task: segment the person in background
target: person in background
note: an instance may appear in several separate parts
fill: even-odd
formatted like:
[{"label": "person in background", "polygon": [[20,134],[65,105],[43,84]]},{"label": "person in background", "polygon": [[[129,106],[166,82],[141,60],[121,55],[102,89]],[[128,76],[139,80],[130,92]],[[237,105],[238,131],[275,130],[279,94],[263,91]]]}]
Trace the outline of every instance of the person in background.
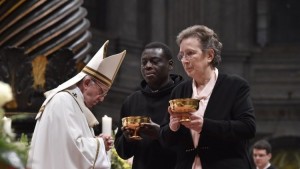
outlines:
[{"label": "person in background", "polygon": [[[174,153],[162,147],[159,142],[159,130],[164,118],[168,114],[167,110],[169,103],[170,94],[173,88],[180,83],[183,79],[180,75],[170,74],[170,72],[173,68],[173,64],[172,55],[169,47],[162,43],[158,42],[153,42],[146,45],[141,55],[141,72],[143,79],[140,85],[140,89],[134,92],[126,98],[122,106],[119,124],[119,129],[116,134],[114,145],[119,156],[124,159],[128,159],[133,157],[132,169],[173,169],[176,159]],[[141,140],[135,140],[130,138],[133,134],[131,130],[127,128],[122,128],[122,124],[121,119],[129,116],[145,116],[151,118],[151,123],[145,123],[138,131],[142,138]]]},{"label": "person in background", "polygon": [[251,163],[249,151],[249,140],[255,136],[256,130],[255,116],[250,94],[250,88],[248,82],[244,79],[236,75],[231,75],[220,72],[217,68],[221,61],[221,53],[222,45],[218,38],[217,34],[211,29],[203,25],[195,25],[182,30],[177,37],[177,43],[180,47],[178,57],[186,73],[190,78],[181,83],[172,90],[171,99],[184,98],[192,98],[200,100],[198,110],[189,113],[190,117],[190,121],[180,122],[180,117],[169,108],[169,115],[166,119],[166,123],[161,126],[160,136],[162,144],[168,148],[172,148],[177,153],[176,169],[251,169]]},{"label": "person in background", "polygon": [[113,141],[111,136],[104,135],[94,136],[93,127],[99,123],[96,118],[90,110],[95,105],[103,101],[112,84],[116,74],[125,56],[125,51],[121,53],[105,58],[108,40],[83,69],[74,77],[52,90],[45,93],[46,99],[42,105],[36,117],[37,121],[30,146],[29,157],[27,165],[27,169],[107,169],[111,168],[110,159],[106,152],[113,146]]},{"label": "person in background", "polygon": [[271,165],[270,161],[272,157],[272,148],[270,144],[267,140],[260,140],[256,142],[255,142],[252,149],[253,160],[256,167],[256,169],[276,169],[275,167]]}]

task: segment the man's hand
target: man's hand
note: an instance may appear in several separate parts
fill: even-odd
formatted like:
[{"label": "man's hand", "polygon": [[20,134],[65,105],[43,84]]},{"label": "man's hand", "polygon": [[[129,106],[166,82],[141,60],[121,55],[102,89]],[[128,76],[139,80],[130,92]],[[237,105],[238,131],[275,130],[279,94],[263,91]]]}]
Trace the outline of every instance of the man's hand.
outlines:
[{"label": "man's hand", "polygon": [[151,123],[142,123],[140,128],[139,131],[139,132],[142,136],[143,138],[143,135],[147,136],[151,139],[158,139],[159,135],[160,126],[152,121],[151,119],[150,122]]},{"label": "man's hand", "polygon": [[108,135],[102,134],[100,134],[99,137],[101,137],[104,141],[106,151],[109,151],[113,146],[113,142],[114,142],[112,137]]},{"label": "man's hand", "polygon": [[128,127],[122,127],[121,129],[123,132],[123,136],[124,136],[126,140],[130,142],[135,140],[136,139],[132,139],[132,137],[134,134],[134,130]]}]

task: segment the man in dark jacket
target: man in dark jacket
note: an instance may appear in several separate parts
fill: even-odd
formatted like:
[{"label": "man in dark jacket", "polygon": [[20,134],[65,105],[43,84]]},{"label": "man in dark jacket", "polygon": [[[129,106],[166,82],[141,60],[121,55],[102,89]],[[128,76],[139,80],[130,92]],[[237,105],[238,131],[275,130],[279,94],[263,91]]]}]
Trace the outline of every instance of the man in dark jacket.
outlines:
[{"label": "man in dark jacket", "polygon": [[[115,142],[115,147],[119,156],[124,159],[128,159],[134,156],[132,169],[173,169],[176,161],[175,153],[162,147],[158,139],[160,127],[165,116],[166,116],[169,103],[170,94],[173,88],[183,80],[181,76],[169,73],[173,68],[173,64],[171,51],[165,44],[157,42],[153,42],[147,45],[146,45],[142,53],[141,60],[141,72],[144,79],[141,83],[141,89],[128,96],[124,102],[121,109],[121,115],[119,125],[119,129],[116,135]],[[142,139],[138,140],[130,138],[132,137],[132,131],[126,128],[122,127],[121,119],[129,116],[145,116],[151,118],[151,122],[142,126],[138,132]]]},{"label": "man in dark jacket", "polygon": [[262,139],[254,143],[252,151],[253,158],[255,165],[257,169],[275,169],[275,167],[271,165],[270,161],[272,157],[272,148],[270,144],[267,140]]}]

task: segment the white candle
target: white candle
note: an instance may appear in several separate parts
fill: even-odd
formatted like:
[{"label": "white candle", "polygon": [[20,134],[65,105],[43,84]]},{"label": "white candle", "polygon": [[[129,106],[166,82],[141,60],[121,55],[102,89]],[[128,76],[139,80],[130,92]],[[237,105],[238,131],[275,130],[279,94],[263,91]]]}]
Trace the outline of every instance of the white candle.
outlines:
[{"label": "white candle", "polygon": [[11,134],[12,132],[11,126],[12,120],[10,118],[4,117],[3,118],[3,126],[4,130],[7,134]]},{"label": "white candle", "polygon": [[111,136],[112,132],[112,118],[105,115],[106,116],[102,117],[102,132],[103,134],[107,134],[107,135]]}]

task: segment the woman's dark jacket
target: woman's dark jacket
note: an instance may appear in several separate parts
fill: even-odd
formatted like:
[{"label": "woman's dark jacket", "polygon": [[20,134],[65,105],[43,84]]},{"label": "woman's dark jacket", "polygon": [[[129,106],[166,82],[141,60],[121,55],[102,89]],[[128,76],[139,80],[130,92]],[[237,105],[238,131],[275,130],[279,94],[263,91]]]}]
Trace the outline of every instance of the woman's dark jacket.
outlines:
[{"label": "woman's dark jacket", "polygon": [[141,89],[128,96],[124,102],[121,109],[121,114],[119,124],[119,128],[115,138],[115,147],[119,156],[124,159],[130,158],[134,156],[132,169],[173,169],[175,164],[176,157],[175,153],[162,147],[158,139],[152,140],[149,138],[145,137],[140,141],[128,142],[123,135],[121,128],[121,118],[129,116],[147,116],[151,118],[151,120],[159,125],[161,125],[167,113],[167,109],[169,104],[170,95],[173,88],[177,85],[183,80],[181,76],[171,74],[170,76],[173,81],[163,88],[156,92],[152,92],[147,85],[145,81],[142,81],[141,85]]},{"label": "woman's dark jacket", "polygon": [[[165,118],[166,122],[161,128],[160,137],[163,145],[174,150],[177,155],[177,160],[176,169],[191,169],[194,161],[195,155],[198,154],[201,160],[202,168],[205,169],[250,169],[251,167],[250,157],[248,151],[249,140],[255,136],[256,128],[254,110],[250,96],[250,89],[248,83],[243,79],[237,76],[231,76],[223,74],[219,74],[204,115],[204,122],[199,141],[198,147],[194,148],[190,130],[181,125],[178,131],[174,132],[169,129],[169,117]],[[183,82],[176,87],[171,94],[171,98],[192,98],[192,80],[190,79]]]}]

